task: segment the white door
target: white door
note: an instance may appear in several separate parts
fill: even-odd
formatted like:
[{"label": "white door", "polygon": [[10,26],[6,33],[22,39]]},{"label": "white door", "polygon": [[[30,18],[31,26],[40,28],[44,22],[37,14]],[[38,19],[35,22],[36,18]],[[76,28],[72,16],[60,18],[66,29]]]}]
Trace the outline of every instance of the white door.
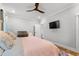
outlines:
[{"label": "white door", "polygon": [[79,15],[77,15],[76,18],[76,48],[79,52]]},{"label": "white door", "polygon": [[40,24],[35,24],[35,35],[36,37],[40,37],[41,39],[41,29]]}]

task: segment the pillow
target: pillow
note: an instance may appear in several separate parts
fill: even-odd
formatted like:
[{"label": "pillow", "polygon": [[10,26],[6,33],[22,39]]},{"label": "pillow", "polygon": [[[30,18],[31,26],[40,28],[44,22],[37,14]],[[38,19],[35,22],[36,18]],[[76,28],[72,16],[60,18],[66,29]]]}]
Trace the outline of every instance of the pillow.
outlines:
[{"label": "pillow", "polygon": [[14,33],[10,32],[5,32],[13,38],[14,41],[16,38],[16,37]]}]

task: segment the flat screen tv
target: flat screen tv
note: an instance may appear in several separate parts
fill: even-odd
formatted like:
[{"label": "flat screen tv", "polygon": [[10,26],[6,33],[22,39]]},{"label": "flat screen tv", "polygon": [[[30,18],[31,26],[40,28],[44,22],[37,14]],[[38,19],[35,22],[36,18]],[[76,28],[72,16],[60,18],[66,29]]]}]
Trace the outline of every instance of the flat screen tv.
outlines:
[{"label": "flat screen tv", "polygon": [[59,20],[55,21],[49,23],[49,28],[52,29],[56,29],[60,28],[60,24]]}]

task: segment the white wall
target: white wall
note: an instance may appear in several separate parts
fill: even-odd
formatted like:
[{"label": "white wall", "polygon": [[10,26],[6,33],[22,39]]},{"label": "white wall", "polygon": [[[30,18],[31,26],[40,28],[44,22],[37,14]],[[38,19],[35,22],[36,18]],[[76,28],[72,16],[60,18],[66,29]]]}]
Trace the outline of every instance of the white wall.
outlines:
[{"label": "white wall", "polygon": [[16,35],[17,31],[26,31],[34,33],[33,32],[33,27],[35,23],[36,25],[36,21],[28,21],[31,19],[27,20],[29,19],[24,19],[18,18],[14,16],[8,16],[7,23],[7,28],[6,26],[7,30],[5,31],[10,31],[15,33]]},{"label": "white wall", "polygon": [[[68,46],[74,48],[76,48],[76,34],[75,36],[76,28],[75,30],[76,26],[75,28],[76,24],[75,25],[76,22],[75,13],[74,9],[75,11],[75,6],[71,7],[59,13],[54,16],[52,16],[53,14],[53,12],[51,16],[50,14],[51,17],[49,17],[47,23],[46,24],[42,26],[43,30],[43,32],[44,38],[53,42],[55,42],[65,45],[63,46]],[[60,29],[49,29],[49,22],[56,21],[54,20],[59,20],[60,22]]]}]

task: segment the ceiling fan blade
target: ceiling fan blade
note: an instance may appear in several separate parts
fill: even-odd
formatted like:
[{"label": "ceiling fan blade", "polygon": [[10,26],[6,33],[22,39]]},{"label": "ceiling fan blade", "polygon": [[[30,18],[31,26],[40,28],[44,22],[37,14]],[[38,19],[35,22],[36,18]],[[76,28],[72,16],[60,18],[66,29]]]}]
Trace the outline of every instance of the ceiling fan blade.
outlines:
[{"label": "ceiling fan blade", "polygon": [[38,10],[37,11],[41,13],[46,13],[44,11]]},{"label": "ceiling fan blade", "polygon": [[30,12],[35,10],[27,10],[27,12]]}]

